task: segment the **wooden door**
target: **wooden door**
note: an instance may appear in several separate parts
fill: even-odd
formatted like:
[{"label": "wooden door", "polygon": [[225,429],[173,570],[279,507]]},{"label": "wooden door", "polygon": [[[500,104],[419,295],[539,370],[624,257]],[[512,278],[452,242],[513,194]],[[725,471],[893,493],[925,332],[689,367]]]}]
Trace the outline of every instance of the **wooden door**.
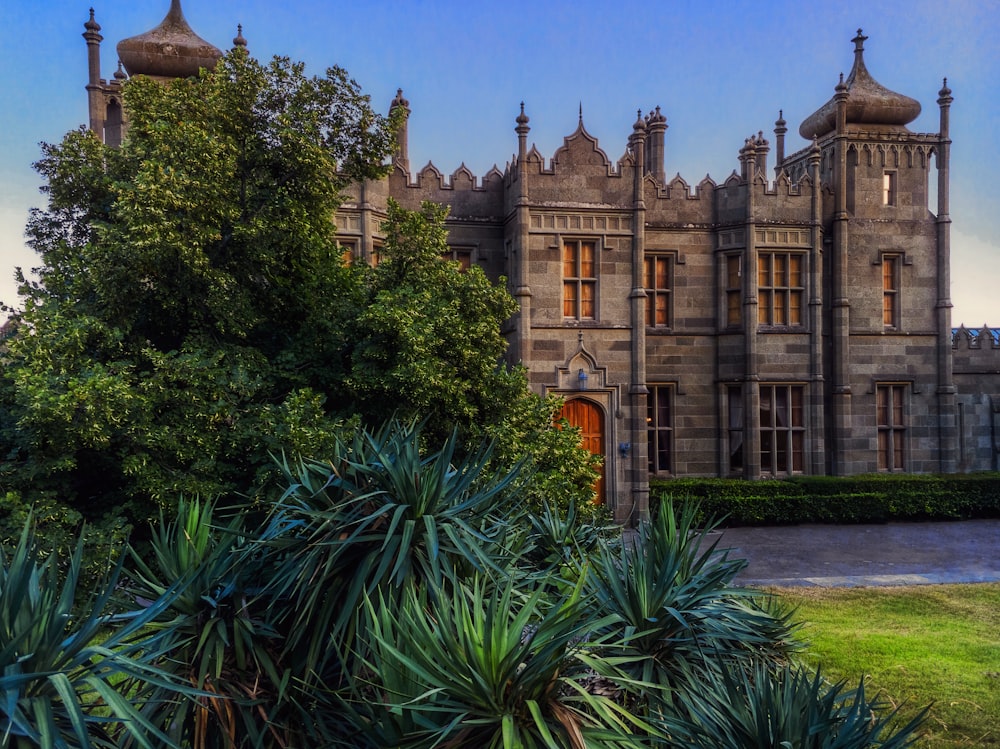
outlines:
[{"label": "wooden door", "polygon": [[600,467],[600,475],[595,485],[596,501],[603,504],[605,500],[605,432],[603,411],[600,406],[591,401],[577,398],[566,402],[563,407],[560,416],[568,421],[573,426],[580,428],[582,435],[582,446],[594,455],[601,456],[604,460]]}]

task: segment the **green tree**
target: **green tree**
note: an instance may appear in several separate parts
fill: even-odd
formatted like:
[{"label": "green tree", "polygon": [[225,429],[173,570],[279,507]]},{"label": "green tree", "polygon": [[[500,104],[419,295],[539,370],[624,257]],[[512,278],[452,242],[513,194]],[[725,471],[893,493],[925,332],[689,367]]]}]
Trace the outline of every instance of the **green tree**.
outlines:
[{"label": "green tree", "polygon": [[306,77],[302,65],[278,58],[264,66],[236,49],[212,72],[165,85],[140,77],[129,81],[124,92],[131,128],[121,149],[107,147],[87,131],[70,132],[59,145],[45,145],[37,169],[46,181],[47,209],[33,211],[26,233],[41,259],[38,282],[20,279],[24,310],[5,357],[7,480],[35,495],[47,494],[96,513],[136,498],[140,503],[132,515],[156,515],[146,501],[171,502],[178,493],[211,495],[247,488],[275,449],[320,453],[337,424],[324,400],[341,379],[347,319],[363,299],[357,273],[340,263],[332,218],[346,184],[379,175],[393,143],[393,123],[377,114],[343,70],[332,68],[322,77]]},{"label": "green tree", "polygon": [[442,259],[448,251],[445,207],[425,202],[421,211],[406,211],[390,200],[386,226],[386,241],[377,266],[371,270],[366,305],[351,323],[354,344],[346,390],[363,414],[377,423],[395,416],[405,419],[430,415],[429,431],[443,436],[457,424],[467,429],[473,424],[492,421],[525,392],[525,381],[519,372],[500,364],[507,345],[500,326],[517,309],[514,300],[503,287],[492,284],[478,266],[462,272],[457,264]]},{"label": "green tree", "polygon": [[357,317],[350,321],[352,349],[345,391],[351,403],[373,428],[392,418],[425,420],[424,433],[433,441],[442,441],[455,429],[472,446],[487,440],[495,443],[494,468],[509,469],[527,457],[532,480],[518,489],[522,499],[538,511],[549,503],[565,510],[571,503],[579,503],[585,517],[599,512],[591,501],[599,460],[580,448],[580,433],[564,424],[556,427],[562,399],[538,396],[529,391],[525,369],[501,363],[508,344],[501,330],[517,305],[504,286],[492,284],[477,265],[463,271],[458,263],[441,259],[448,254],[445,207],[425,202],[420,211],[407,211],[390,199],[385,231],[386,240],[378,265],[369,272],[366,301]]},{"label": "green tree", "polygon": [[164,85],[138,76],[124,86],[130,126],[122,148],[107,147],[86,130],[70,132],[58,145],[46,145],[36,167],[45,180],[48,206],[32,213],[26,233],[41,259],[37,282],[20,277],[24,309],[0,359],[0,439],[3,512],[15,526],[31,509],[45,508],[54,537],[71,538],[53,529],[85,520],[105,539],[119,539],[128,523],[144,527],[183,496],[253,495],[277,472],[274,455],[329,455],[340,430],[379,425],[391,416],[422,420],[428,437],[438,441],[457,429],[460,445],[496,440],[496,467],[513,466],[527,453],[536,459],[535,501],[587,501],[595,475],[590,456],[578,448],[578,435],[552,427],[558,403],[530,394],[523,370],[500,364],[506,345],[500,328],[515,308],[511,296],[477,269],[465,272],[441,257],[446,247],[445,210],[430,205],[415,213],[390,204],[383,261],[375,269],[342,263],[333,218],[347,185],[383,174],[396,123],[378,115],[342,69],[309,78],[301,65],[278,57],[266,66],[235,49],[212,71]]}]

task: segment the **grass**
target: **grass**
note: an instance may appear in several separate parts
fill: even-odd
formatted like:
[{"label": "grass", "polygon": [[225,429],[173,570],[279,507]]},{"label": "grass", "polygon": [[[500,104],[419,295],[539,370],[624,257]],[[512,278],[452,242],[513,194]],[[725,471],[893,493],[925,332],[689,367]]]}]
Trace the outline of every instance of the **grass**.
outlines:
[{"label": "grass", "polygon": [[902,706],[901,715],[909,718],[927,704],[933,703],[917,747],[924,749],[959,747],[1000,747],[1000,584],[944,585],[886,588],[786,588],[773,590],[783,600],[798,607],[797,619],[805,623],[801,634],[809,644],[805,656],[810,663],[820,664],[827,678],[855,683],[866,674],[866,690],[881,691],[883,701]]}]

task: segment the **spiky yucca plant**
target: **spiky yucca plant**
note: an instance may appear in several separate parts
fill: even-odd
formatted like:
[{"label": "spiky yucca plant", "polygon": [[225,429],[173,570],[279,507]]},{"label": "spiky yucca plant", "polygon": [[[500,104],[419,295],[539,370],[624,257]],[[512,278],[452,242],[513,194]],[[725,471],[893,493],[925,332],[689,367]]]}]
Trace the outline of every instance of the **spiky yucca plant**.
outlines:
[{"label": "spiky yucca plant", "polygon": [[602,543],[610,543],[621,538],[621,527],[595,525],[590,516],[579,511],[575,503],[571,503],[563,509],[544,503],[538,512],[526,512],[515,519],[523,523],[524,538],[519,543],[516,564],[525,571],[543,575],[568,575],[573,578],[591,555],[596,554]]},{"label": "spiky yucca plant", "polygon": [[163,656],[163,640],[143,633],[149,623],[161,613],[177,592],[169,585],[148,608],[115,615],[106,614],[122,565],[115,566],[109,579],[89,585],[81,578],[82,538],[61,572],[53,554],[41,560],[29,521],[11,555],[1,557],[0,574],[0,745],[17,749],[57,747],[106,747],[138,746],[150,749],[176,746],[163,730],[163,725],[146,714],[156,695],[165,693],[170,707],[182,703],[193,691],[157,666]]},{"label": "spiky yucca plant", "polygon": [[[524,749],[559,747],[574,749],[647,746],[635,737],[655,735],[655,729],[623,707],[616,699],[618,672],[600,656],[601,643],[590,638],[605,622],[587,619],[581,584],[566,596],[554,598],[541,588],[529,592],[516,588],[512,577],[501,583],[481,574],[464,581],[453,581],[451,596],[427,595],[415,586],[408,586],[396,606],[368,601],[369,635],[373,642],[353,696],[358,746]],[[593,688],[599,680],[605,689]]]},{"label": "spiky yucca plant", "polygon": [[285,704],[293,695],[285,689],[288,676],[280,658],[281,644],[272,621],[281,610],[261,592],[267,561],[248,537],[240,512],[224,522],[218,521],[214,501],[181,500],[174,522],[162,521],[153,531],[151,560],[134,552],[129,591],[138,600],[157,600],[178,580],[180,587],[161,616],[150,622],[150,628],[170,649],[170,657],[162,661],[163,668],[170,669],[176,678],[200,690],[199,698],[176,705],[166,720],[171,737],[182,745],[200,749],[252,746],[281,746],[293,735],[300,735],[302,725],[294,705]]},{"label": "spiky yucca plant", "polygon": [[917,741],[917,730],[925,715],[926,709],[905,725],[892,725],[898,711],[866,695],[863,679],[855,690],[846,689],[846,682],[828,683],[819,671],[811,672],[802,665],[785,665],[777,670],[759,662],[749,670],[715,672],[708,676],[703,689],[686,691],[678,695],[683,717],[676,715],[666,718],[664,726],[680,745],[694,749],[770,749],[775,746],[790,749],[906,749]]},{"label": "spiky yucca plant", "polygon": [[[509,553],[503,548],[512,506],[500,503],[517,477],[517,471],[493,475],[484,473],[491,453],[488,445],[457,461],[457,437],[454,433],[439,450],[422,452],[419,425],[394,422],[375,433],[360,432],[351,443],[340,442],[328,461],[305,461],[289,474],[291,485],[277,504],[261,539],[279,559],[270,593],[289,603],[286,626],[290,648],[304,651],[309,672],[321,674],[328,656],[342,659],[360,644],[354,641],[365,597],[391,602],[411,582],[426,584],[433,590],[446,590],[448,582],[485,569],[501,575]],[[312,632],[330,632],[327,641],[315,639]]]},{"label": "spiky yucca plant", "polygon": [[759,591],[733,586],[733,579],[747,562],[732,558],[709,537],[714,526],[696,527],[697,507],[687,503],[678,510],[672,505],[665,506],[654,520],[641,526],[637,538],[616,548],[605,546],[591,560],[588,581],[597,616],[612,616],[623,655],[634,655],[633,675],[644,683],[673,686],[688,673],[687,665],[710,667],[716,663],[723,666],[760,657],[780,658],[796,647],[789,612],[768,610]]},{"label": "spiky yucca plant", "polygon": [[37,561],[27,534],[0,577],[0,654],[4,742],[13,747],[183,747],[187,749],[284,749],[288,747],[421,748],[749,747],[786,745],[798,749],[904,748],[915,727],[891,728],[878,702],[788,667],[795,648],[789,613],[772,607],[760,592],[738,588],[731,582],[744,563],[715,547],[706,528],[696,528],[697,507],[667,508],[633,540],[610,540],[571,517],[525,517],[511,490],[518,477],[486,473],[488,448],[458,461],[454,437],[438,450],[421,449],[419,427],[398,425],[339,444],[328,462],[303,462],[261,527],[248,525],[244,513],[222,523],[213,502],[181,502],[176,522],[156,529],[149,559],[135,557],[129,587],[140,610],[114,619],[102,616],[117,577],[101,588],[84,616],[73,620],[74,591],[80,583],[79,549],[63,582],[52,560]]}]

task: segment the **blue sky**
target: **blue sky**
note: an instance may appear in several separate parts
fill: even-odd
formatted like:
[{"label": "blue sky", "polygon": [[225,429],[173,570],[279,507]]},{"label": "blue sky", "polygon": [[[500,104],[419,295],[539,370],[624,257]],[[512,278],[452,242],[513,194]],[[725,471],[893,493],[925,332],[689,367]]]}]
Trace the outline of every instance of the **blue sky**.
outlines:
[{"label": "blue sky", "polygon": [[[305,62],[313,73],[335,64],[346,68],[383,112],[400,86],[411,103],[410,158],[414,171],[431,161],[447,175],[464,163],[477,175],[506,163],[516,149],[515,119],[522,100],[531,119],[529,139],[548,158],[576,126],[581,105],[585,127],[613,160],[621,156],[637,110],[659,106],[667,117],[666,170],[696,184],[707,174],[721,182],[737,165],[737,153],[745,138],[761,129],[769,140],[780,108],[789,124],[786,153],[807,145],[797,134],[799,123],[832,96],[839,73],[850,71],[855,30],[865,29],[867,67],[882,85],[920,100],[924,111],[909,128],[920,133],[938,131],[937,93],[945,76],[955,99],[952,109],[952,295],[955,323],[1000,325],[996,279],[1000,279],[1000,83],[1000,0],[843,0],[834,4],[783,0],[666,0],[660,3],[547,0],[366,0],[362,2],[320,2],[313,0],[183,0],[184,11],[195,32],[226,50],[240,22],[252,54],[264,59],[279,53]],[[32,267],[37,259],[22,243],[28,207],[43,204],[31,164],[39,157],[39,141],[53,142],[86,121],[86,46],[81,36],[89,7],[87,0],[4,0],[5,43],[0,48],[4,107],[0,108],[0,300],[17,305],[13,266]],[[159,24],[170,0],[92,0],[103,34],[102,75],[110,78],[116,67],[115,43]]]}]

